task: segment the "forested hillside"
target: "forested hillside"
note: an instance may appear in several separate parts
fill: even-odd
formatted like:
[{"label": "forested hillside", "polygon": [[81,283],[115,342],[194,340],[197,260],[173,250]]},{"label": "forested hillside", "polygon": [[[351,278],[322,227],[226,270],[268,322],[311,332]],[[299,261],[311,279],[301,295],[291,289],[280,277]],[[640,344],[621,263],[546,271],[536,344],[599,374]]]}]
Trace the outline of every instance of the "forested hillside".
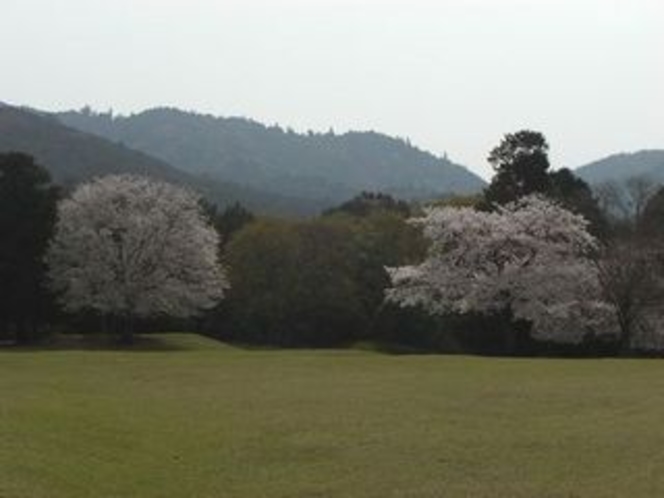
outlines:
[{"label": "forested hillside", "polygon": [[632,153],[621,153],[610,156],[578,168],[575,173],[589,183],[594,184],[600,184],[609,181],[623,182],[632,177],[639,176],[645,176],[659,183],[664,183],[664,150],[644,150]]},{"label": "forested hillside", "polygon": [[227,205],[238,201],[255,211],[283,215],[304,215],[314,213],[326,207],[324,203],[309,199],[296,199],[256,190],[248,187],[201,177],[175,168],[166,162],[107,139],[65,126],[58,120],[40,113],[8,106],[0,106],[0,152],[18,151],[30,154],[49,170],[56,182],[65,186],[70,186],[95,177],[117,173],[132,173],[141,174],[191,187],[201,193],[210,201],[222,205]]},{"label": "forested hillside", "polygon": [[426,199],[452,193],[462,194],[478,192],[484,184],[481,179],[464,168],[412,146],[406,141],[373,132],[352,132],[339,135],[333,132],[300,134],[277,126],[268,127],[254,121],[240,118],[222,118],[170,109],[160,108],[125,117],[94,113],[87,109],[58,114],[59,118],[67,125],[117,141],[166,161],[182,170],[219,180],[228,181],[288,197],[315,200],[329,206],[348,199],[364,190],[383,191],[405,199]]},{"label": "forested hillside", "polygon": [[191,179],[184,173],[159,160],[142,153],[89,134],[61,125],[56,119],[28,111],[3,105],[0,109],[0,151],[21,151],[35,156],[38,161],[47,166],[56,181],[60,183],[69,184],[95,176],[112,173],[140,173],[181,183],[185,183]]}]

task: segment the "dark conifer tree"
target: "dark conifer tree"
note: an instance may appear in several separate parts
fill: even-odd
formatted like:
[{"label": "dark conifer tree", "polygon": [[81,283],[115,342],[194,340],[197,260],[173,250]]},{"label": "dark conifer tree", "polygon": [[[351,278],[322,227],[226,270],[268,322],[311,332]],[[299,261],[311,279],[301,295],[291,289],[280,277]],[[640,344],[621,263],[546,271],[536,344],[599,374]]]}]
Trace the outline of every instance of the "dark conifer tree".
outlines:
[{"label": "dark conifer tree", "polygon": [[537,193],[548,194],[551,189],[551,181],[548,170],[550,166],[548,156],[549,146],[544,136],[539,132],[528,130],[524,130],[514,133],[506,134],[500,144],[491,151],[488,160],[493,167],[496,173],[490,185],[485,191],[485,204],[489,207],[495,204],[505,204],[516,200],[526,195]]},{"label": "dark conifer tree", "polygon": [[44,255],[54,229],[58,191],[52,183],[48,171],[36,164],[32,157],[21,153],[0,154],[0,330],[14,330],[17,342],[28,342],[35,337],[39,327],[52,311],[52,301],[45,287],[45,270]]}]

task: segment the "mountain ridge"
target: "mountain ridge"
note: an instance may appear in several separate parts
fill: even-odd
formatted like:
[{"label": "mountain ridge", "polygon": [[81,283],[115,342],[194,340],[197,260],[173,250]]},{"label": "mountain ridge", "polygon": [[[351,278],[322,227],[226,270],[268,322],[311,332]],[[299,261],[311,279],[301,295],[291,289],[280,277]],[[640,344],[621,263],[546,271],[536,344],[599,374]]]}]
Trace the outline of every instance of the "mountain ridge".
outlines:
[{"label": "mountain ridge", "polygon": [[[284,215],[312,215],[339,204],[364,191],[381,191],[406,200],[424,200],[453,193],[478,193],[485,183],[464,168],[410,144],[408,140],[388,136],[374,131],[335,133],[300,133],[241,117],[227,118],[168,108],[156,108],[128,116],[115,116],[111,113],[95,113],[90,110],[50,113],[32,109],[15,107],[0,102],[0,151],[20,150],[31,154],[50,169],[56,181],[68,185],[104,174],[128,172],[145,174],[195,188],[210,200],[221,205],[239,201],[258,213]],[[618,152],[574,169],[574,173],[595,187],[607,182],[623,183],[631,176],[646,176],[654,182],[664,184],[664,150],[649,149],[633,152]],[[474,179],[469,191],[455,183],[454,173],[461,171],[462,180],[467,175]],[[163,157],[156,157],[147,150],[159,148]],[[254,182],[254,175],[267,183]],[[220,161],[224,167],[222,173],[217,169]],[[300,163],[294,167],[289,166],[289,161]],[[202,144],[201,150],[194,150],[197,144]]]},{"label": "mountain ridge", "polygon": [[64,125],[56,118],[46,113],[25,108],[7,106],[0,106],[0,152],[14,151],[27,153],[35,157],[37,161],[49,170],[54,180],[66,187],[103,175],[126,173],[141,174],[193,188],[210,201],[221,206],[239,202],[253,210],[280,215],[301,215],[324,209],[324,205],[310,201],[289,198],[257,191],[230,183],[213,180],[182,171],[159,159],[96,135],[87,133]]},{"label": "mountain ridge", "polygon": [[268,126],[246,118],[228,118],[164,107],[151,109],[127,116],[115,116],[110,113],[95,113],[86,109],[55,114],[64,124],[125,144],[159,158],[183,170],[289,196],[322,200],[330,205],[346,200],[364,190],[381,191],[410,200],[426,199],[453,193],[477,193],[486,185],[482,179],[462,166],[413,146],[407,141],[372,131],[337,134],[333,132],[300,134],[276,125]]},{"label": "mountain ridge", "polygon": [[595,185],[608,182],[624,183],[631,177],[644,176],[657,183],[664,183],[664,150],[656,149],[645,149],[633,152],[621,152],[610,155],[574,169],[576,174],[589,183]]}]

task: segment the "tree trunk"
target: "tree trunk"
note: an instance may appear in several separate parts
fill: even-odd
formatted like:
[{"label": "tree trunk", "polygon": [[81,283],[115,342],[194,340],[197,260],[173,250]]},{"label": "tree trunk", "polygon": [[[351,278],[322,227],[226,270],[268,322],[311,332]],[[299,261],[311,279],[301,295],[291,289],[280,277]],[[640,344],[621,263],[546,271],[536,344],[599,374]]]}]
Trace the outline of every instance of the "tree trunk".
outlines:
[{"label": "tree trunk", "polygon": [[505,310],[498,315],[499,325],[503,331],[502,335],[504,340],[503,345],[503,355],[508,356],[514,356],[517,354],[518,346],[518,336],[516,326],[513,319],[513,314],[510,305]]},{"label": "tree trunk", "polygon": [[629,314],[619,309],[617,315],[618,323],[620,331],[620,335],[618,339],[618,355],[623,356],[627,356],[630,354],[634,323]]},{"label": "tree trunk", "polygon": [[122,315],[120,318],[120,344],[124,346],[130,346],[134,344],[134,330],[133,315]]},{"label": "tree trunk", "polygon": [[517,335],[516,331],[514,327],[509,321],[504,324],[505,331],[504,336],[504,349],[503,353],[507,356],[516,356],[517,352]]}]

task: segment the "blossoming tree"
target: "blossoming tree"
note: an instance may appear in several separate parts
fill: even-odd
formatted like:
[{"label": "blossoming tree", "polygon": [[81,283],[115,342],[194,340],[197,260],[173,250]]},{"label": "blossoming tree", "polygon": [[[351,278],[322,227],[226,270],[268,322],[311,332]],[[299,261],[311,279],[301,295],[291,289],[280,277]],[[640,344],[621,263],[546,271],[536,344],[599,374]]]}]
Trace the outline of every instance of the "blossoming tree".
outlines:
[{"label": "blossoming tree", "polygon": [[580,343],[587,334],[615,333],[610,306],[602,300],[597,268],[591,259],[599,244],[588,232],[585,219],[541,197],[531,196],[499,208],[494,212],[483,212],[468,208],[434,208],[427,211],[424,217],[415,220],[431,243],[427,257],[421,265],[392,268],[390,272],[393,286],[387,291],[387,299],[405,306],[421,305],[433,313],[466,312],[493,313],[509,310],[515,319],[528,321],[531,325],[531,333],[536,339],[566,343]]},{"label": "blossoming tree", "polygon": [[228,282],[218,260],[218,235],[206,221],[200,209],[198,197],[185,189],[143,177],[128,175],[106,176],[78,187],[69,198],[60,203],[56,231],[47,255],[52,285],[60,294],[65,307],[70,310],[92,309],[104,314],[121,318],[125,324],[122,336],[124,342],[132,341],[131,318],[161,315],[176,317],[188,317],[213,306],[222,298]]}]

